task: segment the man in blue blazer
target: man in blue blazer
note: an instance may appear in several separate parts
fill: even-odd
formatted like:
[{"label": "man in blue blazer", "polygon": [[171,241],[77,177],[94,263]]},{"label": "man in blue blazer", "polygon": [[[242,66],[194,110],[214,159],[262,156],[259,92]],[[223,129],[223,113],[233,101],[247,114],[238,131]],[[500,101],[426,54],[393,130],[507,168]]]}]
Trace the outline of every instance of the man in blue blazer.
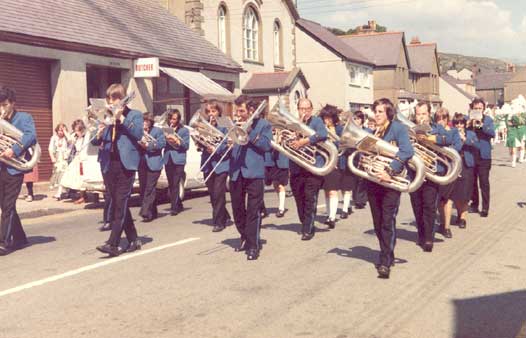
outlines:
[{"label": "man in blue blazer", "polygon": [[[259,237],[261,222],[260,208],[263,202],[265,170],[264,163],[264,156],[266,152],[271,150],[272,131],[269,122],[263,119],[255,118],[247,129],[249,133],[249,142],[245,145],[233,144],[230,165],[230,192],[234,219],[237,229],[241,236],[241,242],[237,251],[246,251],[248,260],[254,260],[258,258],[260,249]],[[242,95],[235,101],[236,109],[236,114],[240,123],[245,123],[258,107],[258,102]]]},{"label": "man in blue blazer", "polygon": [[142,244],[138,238],[137,233],[129,208],[129,199],[131,195],[136,172],[139,168],[140,158],[140,151],[138,143],[143,137],[143,118],[142,113],[136,110],[132,110],[126,106],[121,106],[121,102],[126,96],[124,86],[120,84],[113,84],[108,87],[105,98],[110,106],[117,107],[114,112],[116,121],[111,125],[99,124],[97,135],[92,141],[92,145],[101,146],[100,155],[102,173],[106,187],[111,196],[112,211],[111,232],[109,239],[105,244],[98,246],[97,250],[107,254],[111,257],[118,256],[121,252],[119,248],[120,240],[123,230],[128,240],[128,246],[124,251],[129,252],[140,249]]},{"label": "man in blue blazer", "polygon": [[175,109],[168,112],[168,117],[169,124],[174,130],[174,135],[170,134],[166,136],[166,144],[163,157],[164,164],[169,186],[171,202],[171,215],[174,216],[183,211],[183,206],[179,192],[180,183],[184,178],[185,174],[184,170],[186,163],[187,152],[189,148],[189,130],[182,125],[181,114],[179,110]]},{"label": "man in blue blazer", "polygon": [[[300,221],[302,224],[302,240],[309,240],[313,238],[315,233],[315,229],[314,225],[317,209],[318,194],[323,182],[323,177],[315,175],[304,169],[291,160],[289,167],[290,169],[290,183],[292,192],[294,196]],[[327,130],[325,125],[321,118],[312,115],[313,109],[312,103],[308,98],[303,98],[298,101],[297,107],[301,120],[317,133],[308,138],[303,138],[293,142],[291,146],[294,148],[299,149],[307,145],[313,145],[319,142],[324,142],[328,136]],[[323,164],[323,159],[319,154],[316,158],[316,167],[321,167]]]},{"label": "man in blue blazer", "polygon": [[[16,210],[16,201],[22,187],[24,173],[1,161],[0,162],[0,202],[1,214],[0,237],[0,256],[8,254],[13,250],[19,249],[28,243],[19,217]],[[27,151],[28,148],[36,144],[36,134],[35,125],[32,116],[27,113],[17,111],[15,107],[16,103],[16,95],[14,90],[3,86],[0,90],[0,117],[22,132],[20,144],[16,144],[0,153],[0,157],[4,160],[23,157],[30,157]]]},{"label": "man in blue blazer", "polygon": [[[481,124],[470,122],[467,124],[471,124],[471,128],[475,133],[479,141],[476,145],[479,151],[475,153],[474,184],[472,195],[472,201],[470,207],[471,211],[478,212],[479,202],[479,191],[478,187],[480,184],[480,189],[482,197],[482,208],[480,212],[480,217],[487,217],[489,212],[490,202],[490,189],[489,174],[491,169],[492,159],[492,150],[491,139],[495,137],[495,132],[493,120],[490,116],[484,114]],[[485,102],[481,98],[477,98],[472,101],[470,107],[473,111],[484,112],[486,108]]]},{"label": "man in blue blazer", "polygon": [[142,206],[139,215],[143,218],[143,222],[150,222],[158,216],[156,201],[156,186],[163,167],[162,150],[166,144],[165,136],[162,129],[154,126],[154,119],[152,113],[147,112],[143,114],[144,126],[144,133],[147,133],[152,137],[148,139],[145,138],[139,142],[141,148],[141,158],[139,168],[139,177],[140,193],[142,202]]}]

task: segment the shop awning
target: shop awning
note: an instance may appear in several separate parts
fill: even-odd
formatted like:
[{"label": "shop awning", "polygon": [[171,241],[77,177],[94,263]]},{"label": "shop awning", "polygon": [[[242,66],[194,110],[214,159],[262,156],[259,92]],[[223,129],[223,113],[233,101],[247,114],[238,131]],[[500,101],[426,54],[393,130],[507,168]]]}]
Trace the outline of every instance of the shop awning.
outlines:
[{"label": "shop awning", "polygon": [[232,101],[235,99],[235,95],[200,72],[184,70],[173,68],[161,67],[160,70],[176,80],[193,91],[204,99],[209,100],[214,99],[222,101]]}]

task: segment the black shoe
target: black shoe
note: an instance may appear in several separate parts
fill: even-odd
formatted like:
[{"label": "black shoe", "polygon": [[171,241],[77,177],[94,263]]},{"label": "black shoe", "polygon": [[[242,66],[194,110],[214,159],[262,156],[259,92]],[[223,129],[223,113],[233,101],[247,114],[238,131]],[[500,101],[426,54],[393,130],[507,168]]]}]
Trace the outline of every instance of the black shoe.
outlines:
[{"label": "black shoe", "polygon": [[347,210],[347,212],[349,215],[353,213],[352,208],[352,206],[349,206]]},{"label": "black shoe", "polygon": [[340,218],[342,219],[346,219],[348,218],[348,214],[349,213],[345,212],[342,211],[340,215]]},{"label": "black shoe", "polygon": [[148,217],[143,217],[142,222],[147,223],[152,222],[154,219],[154,217],[150,217],[152,216]]},{"label": "black shoe", "polygon": [[9,248],[2,244],[0,244],[0,256],[4,256],[10,253],[12,251]]},{"label": "black shoe", "polygon": [[247,260],[257,260],[259,256],[259,250],[257,249],[249,249],[247,253]]},{"label": "black shoe", "polygon": [[126,247],[125,252],[132,252],[138,250],[140,250],[142,246],[142,241],[141,243],[140,239],[137,239],[128,244],[127,249]]},{"label": "black shoe", "polygon": [[466,220],[464,219],[460,219],[459,218],[458,223],[459,228],[464,229],[466,228],[467,224]]},{"label": "black shoe", "polygon": [[103,253],[105,253],[109,255],[110,257],[114,257],[119,256],[121,252],[118,246],[111,246],[111,245],[106,243],[106,244],[99,246],[96,247],[97,250]]},{"label": "black shoe", "polygon": [[225,228],[225,226],[220,226],[216,225],[215,227],[214,225],[212,232],[220,232],[224,230]]},{"label": "black shoe", "polygon": [[470,205],[468,209],[468,212],[471,213],[477,213],[479,212],[478,207],[479,206],[471,205]]},{"label": "black shoe", "polygon": [[324,224],[329,225],[330,219],[328,215],[324,222]]},{"label": "black shoe", "polygon": [[423,244],[422,248],[424,252],[432,252],[433,247],[433,243],[431,242],[427,242]]},{"label": "black shoe", "polygon": [[242,252],[247,250],[248,249],[247,244],[245,239],[241,239],[240,242],[239,246],[235,248],[235,252]]},{"label": "black shoe", "polygon": [[389,279],[390,272],[390,268],[384,265],[380,265],[377,269],[378,273],[378,278],[385,279]]},{"label": "black shoe", "polygon": [[301,240],[303,241],[307,241],[312,239],[314,236],[314,232],[310,233],[306,233],[302,234]]},{"label": "black shoe", "polygon": [[335,220],[329,220],[327,223],[329,229],[334,229],[335,227]]},{"label": "black shoe", "polygon": [[99,229],[99,231],[110,231],[111,229],[111,223],[104,223]]},{"label": "black shoe", "polygon": [[488,217],[488,212],[487,210],[483,210],[480,212],[480,216],[483,217]]},{"label": "black shoe", "polygon": [[365,204],[361,203],[357,203],[356,205],[355,203],[355,208],[358,209],[363,209],[365,208]]},{"label": "black shoe", "polygon": [[285,211],[283,210],[278,210],[277,214],[276,212],[276,217],[280,218],[284,217]]},{"label": "black shoe", "polygon": [[12,250],[13,251],[22,249],[30,244],[29,243],[26,238],[25,240],[21,241],[14,242],[10,245],[9,245],[8,249]]}]

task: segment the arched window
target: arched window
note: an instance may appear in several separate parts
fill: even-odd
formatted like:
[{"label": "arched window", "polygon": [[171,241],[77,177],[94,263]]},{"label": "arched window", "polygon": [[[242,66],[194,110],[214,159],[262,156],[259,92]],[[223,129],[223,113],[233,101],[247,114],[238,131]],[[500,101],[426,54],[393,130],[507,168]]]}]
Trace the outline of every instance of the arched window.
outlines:
[{"label": "arched window", "polygon": [[280,24],[278,20],[274,21],[273,33],[273,37],[274,57],[274,65],[281,66],[283,65],[282,54],[281,28]]},{"label": "arched window", "polygon": [[247,60],[255,61],[259,61],[259,20],[257,14],[252,6],[248,6],[245,12],[243,20],[244,58]]},{"label": "arched window", "polygon": [[228,30],[227,29],[228,21],[227,14],[227,10],[225,6],[224,5],[220,5],[218,11],[218,46],[223,53],[227,53],[228,49],[227,34]]}]

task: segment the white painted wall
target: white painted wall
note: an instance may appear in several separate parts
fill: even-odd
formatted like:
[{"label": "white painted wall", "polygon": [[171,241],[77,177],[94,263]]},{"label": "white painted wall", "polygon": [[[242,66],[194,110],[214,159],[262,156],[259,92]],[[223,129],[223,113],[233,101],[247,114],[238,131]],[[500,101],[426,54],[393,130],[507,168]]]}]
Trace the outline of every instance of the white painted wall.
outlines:
[{"label": "white painted wall", "polygon": [[469,106],[471,101],[447,82],[441,78],[439,80],[440,92],[440,96],[443,101],[442,106],[446,108],[450,111],[450,115],[453,116],[455,112],[463,113],[467,113]]}]

